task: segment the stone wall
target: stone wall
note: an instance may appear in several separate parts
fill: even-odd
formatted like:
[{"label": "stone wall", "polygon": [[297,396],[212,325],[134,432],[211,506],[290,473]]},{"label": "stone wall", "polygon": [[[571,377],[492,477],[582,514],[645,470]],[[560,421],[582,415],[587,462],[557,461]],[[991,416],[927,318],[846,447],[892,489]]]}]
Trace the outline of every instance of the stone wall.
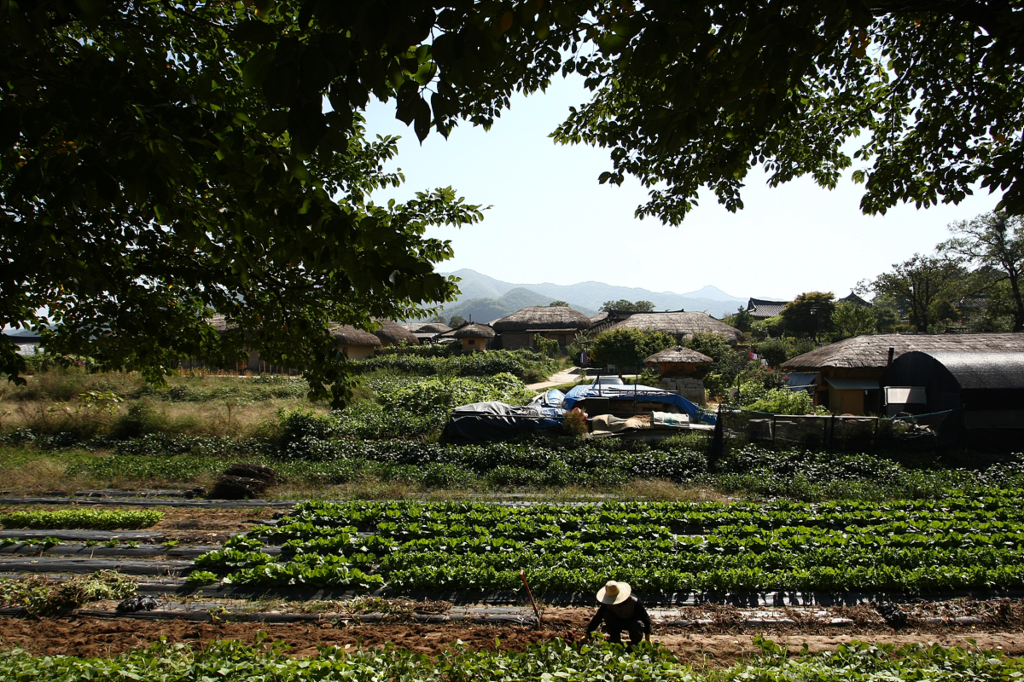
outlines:
[{"label": "stone wall", "polygon": [[697,378],[687,377],[668,377],[660,379],[659,387],[663,389],[677,394],[698,405],[705,406],[705,388],[702,380]]}]

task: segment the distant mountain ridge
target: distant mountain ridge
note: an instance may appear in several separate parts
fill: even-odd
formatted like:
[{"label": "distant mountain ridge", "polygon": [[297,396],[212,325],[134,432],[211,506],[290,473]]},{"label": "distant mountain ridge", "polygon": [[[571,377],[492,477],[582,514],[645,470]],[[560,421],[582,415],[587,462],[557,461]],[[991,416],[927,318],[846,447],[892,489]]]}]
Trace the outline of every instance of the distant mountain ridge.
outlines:
[{"label": "distant mountain ridge", "polygon": [[681,310],[705,312],[717,318],[723,318],[746,306],[747,299],[733,296],[711,285],[691,293],[655,292],[641,288],[617,286],[595,281],[590,281],[569,285],[560,285],[548,283],[530,284],[512,283],[501,281],[471,269],[462,269],[446,274],[460,278],[459,286],[462,293],[456,301],[445,306],[441,313],[447,320],[456,315],[478,322],[486,323],[508,315],[524,307],[548,305],[551,301],[560,300],[568,302],[572,308],[589,316],[595,315],[604,302],[624,299],[632,301],[645,300],[653,302],[655,310]]}]

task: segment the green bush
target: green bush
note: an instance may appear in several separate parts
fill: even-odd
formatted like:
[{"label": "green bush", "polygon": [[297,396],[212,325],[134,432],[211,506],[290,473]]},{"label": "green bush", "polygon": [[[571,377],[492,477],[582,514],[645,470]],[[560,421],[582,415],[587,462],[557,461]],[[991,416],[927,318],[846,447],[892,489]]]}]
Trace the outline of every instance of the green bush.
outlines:
[{"label": "green bush", "polygon": [[468,488],[476,482],[476,475],[471,471],[460,466],[452,464],[428,463],[422,467],[422,475],[421,482],[424,487],[429,488],[454,489]]},{"label": "green bush", "polygon": [[746,406],[746,409],[753,411],[777,414],[794,415],[820,414],[825,415],[829,414],[828,410],[822,407],[815,407],[811,397],[805,390],[791,391],[787,389],[770,389],[763,398]]},{"label": "green bush", "polygon": [[620,373],[640,366],[644,359],[658,352],[675,346],[676,342],[673,336],[664,332],[652,332],[626,328],[605,332],[594,338],[591,348],[593,362],[600,365],[614,365]]},{"label": "green bush", "polygon": [[440,432],[454,407],[478,402],[499,401],[514,404],[523,404],[531,398],[532,394],[519,379],[508,373],[482,377],[447,377],[423,379],[380,376],[367,380],[367,386],[373,390],[375,397],[373,401],[363,401],[346,409],[332,414],[338,434],[362,438],[411,438],[429,436]]},{"label": "green bush", "polygon": [[748,364],[748,358],[746,353],[735,350],[723,335],[712,332],[696,332],[684,345],[688,348],[695,350],[712,358],[713,362],[703,380],[705,387],[712,396],[721,396]]}]

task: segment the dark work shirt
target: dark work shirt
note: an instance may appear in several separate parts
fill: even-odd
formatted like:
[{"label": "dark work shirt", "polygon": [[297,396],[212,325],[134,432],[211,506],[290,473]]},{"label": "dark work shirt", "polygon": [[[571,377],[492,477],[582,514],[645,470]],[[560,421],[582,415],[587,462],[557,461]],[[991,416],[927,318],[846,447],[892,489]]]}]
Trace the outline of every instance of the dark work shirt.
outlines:
[{"label": "dark work shirt", "polygon": [[626,601],[617,605],[602,604],[586,629],[588,634],[597,630],[602,621],[606,623],[610,632],[617,627],[619,631],[628,629],[634,623],[639,622],[644,633],[650,636],[651,632],[651,621],[643,605],[635,595],[631,595]]}]

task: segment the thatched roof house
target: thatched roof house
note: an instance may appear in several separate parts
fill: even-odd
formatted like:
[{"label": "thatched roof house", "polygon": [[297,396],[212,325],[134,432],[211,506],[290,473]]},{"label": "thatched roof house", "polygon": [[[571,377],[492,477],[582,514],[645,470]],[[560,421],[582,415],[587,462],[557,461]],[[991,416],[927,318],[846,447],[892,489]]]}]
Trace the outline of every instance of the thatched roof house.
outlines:
[{"label": "thatched roof house", "polygon": [[644,364],[651,365],[674,364],[711,364],[714,359],[697,351],[680,346],[661,351],[643,360]]},{"label": "thatched roof house", "polygon": [[723,335],[730,344],[742,343],[744,337],[741,331],[702,312],[690,312],[679,311],[673,312],[635,313],[620,321],[608,325],[608,330],[625,329],[638,329],[644,331],[657,331],[669,333],[680,343],[699,332],[710,332]]},{"label": "thatched roof house", "polygon": [[496,335],[493,329],[486,325],[468,322],[445,334],[445,336],[449,336],[459,340],[462,346],[462,350],[466,352],[481,351],[486,349],[489,340],[494,338]]},{"label": "thatched roof house", "polygon": [[812,383],[816,384],[815,399],[817,404],[826,406],[835,413],[865,414],[882,412],[882,401],[879,381],[892,361],[907,353],[917,351],[927,353],[1020,353],[1024,352],[1024,334],[1004,333],[978,334],[904,335],[898,334],[864,335],[841,341],[793,358],[780,366],[786,371],[810,373]]},{"label": "thatched roof house", "polygon": [[485,339],[494,338],[495,334],[494,330],[485,325],[474,323],[467,323],[452,331],[450,335],[458,339],[480,338]]},{"label": "thatched roof house", "polygon": [[381,340],[373,334],[349,325],[338,325],[331,328],[331,334],[338,344],[338,350],[346,354],[348,358],[353,360],[364,359],[373,355],[376,349],[382,346]]},{"label": "thatched roof house", "polygon": [[585,315],[566,306],[544,307],[526,307],[510,315],[495,321],[491,325],[501,338],[502,347],[506,349],[532,347],[534,334],[539,334],[546,338],[555,340],[564,348],[576,334],[591,327],[591,320]]},{"label": "thatched roof house", "polygon": [[497,333],[561,330],[569,330],[576,331],[589,329],[592,321],[585,315],[566,306],[548,307],[535,306],[523,308],[515,313],[495,321],[492,326]]},{"label": "thatched roof house", "polygon": [[791,359],[780,365],[783,369],[797,371],[819,371],[823,368],[862,369],[884,370],[890,362],[889,349],[893,349],[893,359],[911,351],[932,352],[1024,352],[1024,334],[1006,333],[987,333],[983,334],[943,334],[939,335],[921,334],[894,334],[864,335],[837,342]]},{"label": "thatched roof house", "polygon": [[660,372],[659,387],[678,394],[696,404],[705,405],[705,389],[702,379],[713,362],[712,358],[696,351],[682,346],[678,346],[653,354],[645,359],[644,364],[658,367]]},{"label": "thatched roof house", "polygon": [[410,330],[416,333],[432,333],[437,334],[451,331],[452,328],[442,323],[427,323],[418,326],[418,328]]},{"label": "thatched roof house", "polygon": [[396,323],[390,320],[382,319],[378,319],[376,322],[382,326],[373,333],[380,341],[383,346],[399,345],[403,342],[408,345],[419,345],[419,340],[415,334]]}]

